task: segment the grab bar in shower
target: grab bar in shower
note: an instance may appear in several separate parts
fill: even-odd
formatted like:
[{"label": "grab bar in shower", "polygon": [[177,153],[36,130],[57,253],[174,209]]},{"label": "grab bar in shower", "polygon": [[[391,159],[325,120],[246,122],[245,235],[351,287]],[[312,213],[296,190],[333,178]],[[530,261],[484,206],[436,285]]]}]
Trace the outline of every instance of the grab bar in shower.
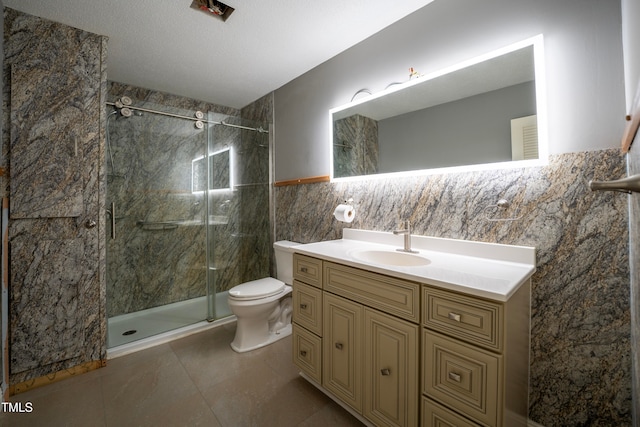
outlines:
[{"label": "grab bar in shower", "polygon": [[111,202],[111,236],[114,241],[116,238],[116,217],[115,206],[115,202]]},{"label": "grab bar in shower", "polygon": [[111,208],[110,210],[106,210],[106,213],[110,215],[111,219],[111,239],[115,241],[116,235],[116,221],[115,206],[115,202],[111,202]]}]

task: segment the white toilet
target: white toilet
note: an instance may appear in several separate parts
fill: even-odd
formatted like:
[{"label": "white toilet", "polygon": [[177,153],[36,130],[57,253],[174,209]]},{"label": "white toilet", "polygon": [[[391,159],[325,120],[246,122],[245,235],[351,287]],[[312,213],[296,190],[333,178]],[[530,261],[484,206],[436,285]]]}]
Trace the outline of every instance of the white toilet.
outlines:
[{"label": "white toilet", "polygon": [[256,349],[270,344],[291,334],[291,323],[292,303],[290,295],[292,291],[293,261],[293,247],[299,245],[299,243],[287,241],[279,241],[274,243],[277,279],[269,277],[244,283],[234,287],[228,292],[228,304],[231,311],[237,318],[237,326],[235,336],[231,346],[236,352],[244,352]]}]

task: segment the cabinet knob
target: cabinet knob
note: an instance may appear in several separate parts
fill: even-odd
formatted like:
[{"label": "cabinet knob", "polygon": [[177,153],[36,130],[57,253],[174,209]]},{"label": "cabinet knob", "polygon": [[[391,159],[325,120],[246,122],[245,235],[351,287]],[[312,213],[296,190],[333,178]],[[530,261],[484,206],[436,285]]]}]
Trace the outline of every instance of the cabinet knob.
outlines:
[{"label": "cabinet knob", "polygon": [[307,353],[307,351],[302,350],[301,349],[300,354],[302,357],[306,357]]},{"label": "cabinet knob", "polygon": [[96,221],[90,219],[85,222],[85,228],[90,229],[95,228],[97,224]]},{"label": "cabinet knob", "polygon": [[308,273],[308,271],[307,267],[301,267],[300,271],[304,273]]},{"label": "cabinet knob", "polygon": [[343,346],[343,344],[341,343],[335,343],[335,348],[339,350],[342,350]]},{"label": "cabinet knob", "polygon": [[381,374],[384,376],[388,376],[392,373],[390,373],[390,369],[389,369],[386,368],[381,370]]},{"label": "cabinet knob", "polygon": [[300,308],[304,310],[305,309],[307,308],[307,304],[300,304]]},{"label": "cabinet knob", "polygon": [[448,315],[448,319],[458,322],[462,321],[461,320],[461,315],[456,313],[450,312]]},{"label": "cabinet knob", "polygon": [[461,377],[460,375],[453,372],[449,372],[448,374],[448,378],[453,381],[457,382],[461,382]]}]

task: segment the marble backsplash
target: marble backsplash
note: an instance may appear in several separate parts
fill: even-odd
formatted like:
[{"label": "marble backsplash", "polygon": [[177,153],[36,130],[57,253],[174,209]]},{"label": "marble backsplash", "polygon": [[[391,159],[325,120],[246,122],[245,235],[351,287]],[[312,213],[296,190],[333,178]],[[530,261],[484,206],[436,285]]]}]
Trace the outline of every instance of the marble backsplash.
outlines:
[{"label": "marble backsplash", "polygon": [[[276,237],[305,243],[340,238],[345,227],[391,232],[407,219],[411,221],[415,234],[516,245],[534,246],[537,250],[537,271],[533,277],[532,300],[530,374],[530,419],[545,426],[631,426],[631,378],[630,343],[628,211],[627,196],[621,193],[589,191],[587,184],[590,179],[615,179],[625,176],[625,161],[618,149],[554,155],[548,166],[540,167],[337,183],[323,183],[276,188]],[[351,224],[339,223],[331,216],[335,205],[353,197],[357,215]],[[511,205],[504,211],[495,207],[499,199],[507,199]],[[493,221],[507,218],[519,218],[514,221]]]}]

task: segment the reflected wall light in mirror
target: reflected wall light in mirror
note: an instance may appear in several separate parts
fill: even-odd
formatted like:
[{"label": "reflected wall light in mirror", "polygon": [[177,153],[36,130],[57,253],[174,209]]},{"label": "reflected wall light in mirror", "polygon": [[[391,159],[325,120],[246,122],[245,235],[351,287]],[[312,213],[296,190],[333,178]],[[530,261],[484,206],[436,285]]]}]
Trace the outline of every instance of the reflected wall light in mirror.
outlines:
[{"label": "reflected wall light in mirror", "polygon": [[330,110],[331,128],[330,135],[331,177],[333,181],[368,178],[535,166],[548,163],[546,96],[543,37],[539,35],[464,62],[387,89],[381,92]]},{"label": "reflected wall light in mirror", "polygon": [[209,160],[209,171],[207,167],[205,156],[201,156],[192,160],[192,193],[204,192],[208,180],[208,191],[229,191],[233,189],[233,150],[229,147],[212,153],[207,156]]}]

